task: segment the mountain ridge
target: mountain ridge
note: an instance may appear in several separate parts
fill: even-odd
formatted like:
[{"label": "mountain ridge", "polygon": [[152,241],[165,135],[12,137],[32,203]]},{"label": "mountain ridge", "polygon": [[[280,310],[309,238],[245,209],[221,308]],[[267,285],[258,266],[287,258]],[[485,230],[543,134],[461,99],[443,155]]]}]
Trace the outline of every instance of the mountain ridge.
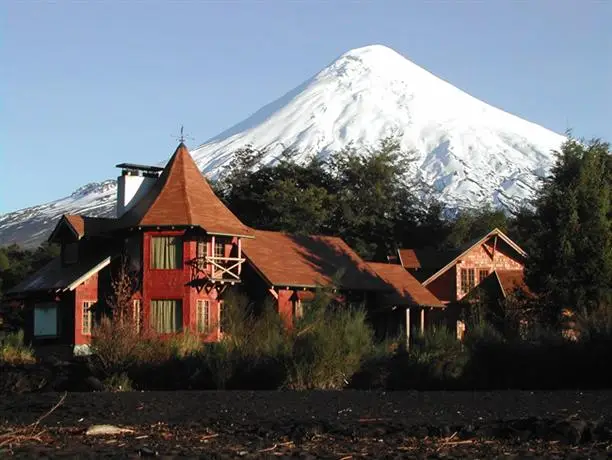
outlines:
[{"label": "mountain ridge", "polygon": [[[190,151],[200,170],[214,179],[233,158],[234,152],[248,144],[268,150],[261,164],[273,164],[283,150],[293,150],[292,160],[300,162],[315,154],[322,158],[351,144],[358,148],[376,146],[380,139],[392,135],[399,139],[403,149],[414,153],[417,159],[415,174],[417,179],[433,187],[441,201],[451,208],[462,208],[487,203],[499,208],[515,209],[533,194],[538,185],[538,179],[548,172],[554,161],[552,150],[559,148],[565,137],[485,103],[413,63],[395,51],[382,45],[372,45],[348,51],[313,76],[279,98],[265,105],[243,120]],[[84,185],[68,197],[0,216],[0,245],[15,242],[31,246],[43,240],[62,213],[83,213],[100,216],[111,215],[114,209],[114,180]]]}]

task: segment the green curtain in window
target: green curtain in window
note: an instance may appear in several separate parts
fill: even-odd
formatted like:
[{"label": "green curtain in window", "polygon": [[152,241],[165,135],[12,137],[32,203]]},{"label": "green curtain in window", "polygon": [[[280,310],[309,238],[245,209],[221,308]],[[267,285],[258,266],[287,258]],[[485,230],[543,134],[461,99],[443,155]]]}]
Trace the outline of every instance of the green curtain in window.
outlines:
[{"label": "green curtain in window", "polygon": [[182,308],[181,301],[177,300],[153,300],[151,303],[151,325],[153,329],[159,333],[170,333],[179,332],[182,328]]},{"label": "green curtain in window", "polygon": [[155,269],[176,269],[181,266],[182,256],[182,240],[178,237],[153,237],[151,240],[151,266]]}]

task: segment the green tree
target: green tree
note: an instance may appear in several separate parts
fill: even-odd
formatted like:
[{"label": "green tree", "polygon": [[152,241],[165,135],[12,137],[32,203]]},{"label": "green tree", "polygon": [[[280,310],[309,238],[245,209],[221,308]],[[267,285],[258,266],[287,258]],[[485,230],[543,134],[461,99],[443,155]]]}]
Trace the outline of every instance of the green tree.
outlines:
[{"label": "green tree", "polygon": [[256,228],[310,234],[316,233],[341,236],[364,257],[384,259],[400,245],[423,246],[432,240],[439,241],[446,228],[443,222],[441,207],[433,198],[423,202],[423,186],[408,179],[414,156],[402,150],[397,140],[389,138],[382,140],[378,148],[358,150],[352,147],[331,155],[326,162],[313,157],[301,165],[291,161],[291,152],[284,152],[273,165],[261,166],[261,161],[266,153],[248,146],[238,151],[236,161],[224,171],[223,177],[216,185],[217,191],[232,211],[245,223]]},{"label": "green tree", "polygon": [[443,242],[443,246],[449,248],[457,248],[470,241],[483,236],[493,229],[498,227],[501,231],[506,232],[508,228],[508,219],[505,213],[501,210],[494,209],[489,206],[484,206],[479,208],[462,210],[449,224],[449,233]]},{"label": "green tree", "polygon": [[29,249],[23,249],[14,244],[6,247],[0,248],[0,295],[24,280],[28,276],[46,264],[59,254],[59,246],[46,243],[33,250]]},{"label": "green tree", "polygon": [[423,220],[427,212],[418,195],[422,188],[418,183],[409,180],[411,166],[415,159],[413,154],[403,151],[398,140],[393,138],[388,138],[381,140],[378,148],[359,151],[351,146],[330,157],[328,166],[336,184],[336,208],[330,226],[364,257],[382,259],[393,252],[401,241]]},{"label": "green tree", "polygon": [[569,138],[558,153],[556,163],[538,195],[531,229],[533,236],[527,248],[530,255],[527,266],[527,280],[532,289],[541,294],[553,316],[557,318],[562,309],[567,308],[589,313],[612,304],[612,157],[609,144],[598,140],[582,142]]}]

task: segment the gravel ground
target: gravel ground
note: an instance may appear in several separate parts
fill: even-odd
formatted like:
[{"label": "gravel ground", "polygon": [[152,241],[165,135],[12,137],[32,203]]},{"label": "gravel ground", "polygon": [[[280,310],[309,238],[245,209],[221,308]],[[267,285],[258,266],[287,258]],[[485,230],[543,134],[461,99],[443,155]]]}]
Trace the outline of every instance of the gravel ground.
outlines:
[{"label": "gravel ground", "polygon": [[[31,426],[62,397],[55,392],[4,396],[0,401],[0,457],[11,455],[20,458],[133,458],[155,456],[162,458],[262,458],[288,456],[332,458],[522,458],[526,456],[553,458],[612,458],[612,391],[574,392],[567,391],[543,392],[498,391],[493,392],[219,392],[69,393],[63,403],[37,426]],[[85,429],[96,424],[111,424],[132,429],[133,433],[101,437],[86,436]]]}]

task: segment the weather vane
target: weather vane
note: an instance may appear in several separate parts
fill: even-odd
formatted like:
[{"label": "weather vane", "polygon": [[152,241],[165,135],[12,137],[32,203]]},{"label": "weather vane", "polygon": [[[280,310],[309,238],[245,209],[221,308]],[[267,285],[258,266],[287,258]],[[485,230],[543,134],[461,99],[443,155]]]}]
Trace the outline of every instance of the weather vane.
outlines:
[{"label": "weather vane", "polygon": [[189,136],[184,133],[184,129],[183,125],[181,125],[180,130],[180,135],[178,136],[173,136],[174,138],[178,140],[182,143],[184,143],[185,140],[194,140],[194,138]]}]

